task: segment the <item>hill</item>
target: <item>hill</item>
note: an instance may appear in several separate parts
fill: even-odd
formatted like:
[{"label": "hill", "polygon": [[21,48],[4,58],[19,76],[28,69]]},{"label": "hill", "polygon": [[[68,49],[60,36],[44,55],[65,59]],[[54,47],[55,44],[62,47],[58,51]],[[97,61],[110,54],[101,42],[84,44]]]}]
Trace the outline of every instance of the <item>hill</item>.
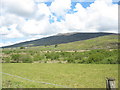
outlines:
[{"label": "hill", "polygon": [[107,36],[102,36],[85,40],[72,42],[68,43],[54,45],[42,46],[38,46],[22,48],[21,47],[15,48],[6,48],[2,50],[2,60],[3,64],[4,62],[9,63],[7,62],[14,63],[22,63],[20,62],[27,63],[62,63],[84,63],[109,64],[115,64],[119,63],[118,60],[118,43],[119,45],[118,39],[118,35],[105,35]]},{"label": "hill", "polygon": [[10,48],[21,47],[25,47],[40,46],[52,45],[59,44],[68,43],[78,41],[85,40],[98,37],[108,35],[114,34],[112,33],[66,33],[64,34],[60,34],[44,38],[30,41],[23,42],[8,46],[2,47],[5,48]]},{"label": "hill", "polygon": [[32,47],[26,48],[31,50],[34,51],[41,50],[45,51],[49,50],[47,51],[72,51],[77,50],[77,51],[81,50],[85,50],[100,49],[118,49],[118,45],[119,43],[118,39],[118,35],[113,35],[114,34],[110,35],[103,36],[92,38],[85,40],[78,41],[66,43],[61,44],[57,44],[57,47],[54,46],[56,45],[41,46]]}]

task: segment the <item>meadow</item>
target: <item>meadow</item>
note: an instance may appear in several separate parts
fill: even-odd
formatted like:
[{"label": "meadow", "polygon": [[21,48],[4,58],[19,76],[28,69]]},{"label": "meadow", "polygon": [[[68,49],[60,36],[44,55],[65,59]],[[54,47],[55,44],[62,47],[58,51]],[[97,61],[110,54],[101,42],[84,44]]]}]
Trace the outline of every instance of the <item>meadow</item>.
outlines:
[{"label": "meadow", "polygon": [[[106,77],[112,77],[116,79],[116,87],[118,87],[118,65],[116,64],[61,64],[55,63],[57,64],[39,63],[5,63],[2,65],[3,71],[3,73],[7,73],[12,75],[19,76],[25,79],[23,79],[16,77],[4,74],[3,74],[2,78],[3,78],[2,84],[3,88],[105,88],[106,86]],[[38,83],[41,82],[51,83],[52,84],[48,84]],[[34,80],[35,81],[28,81],[30,80]],[[56,86],[58,85],[63,85],[61,86]],[[30,79],[28,80],[24,80],[26,79]],[[54,85],[55,84],[57,85]]]}]

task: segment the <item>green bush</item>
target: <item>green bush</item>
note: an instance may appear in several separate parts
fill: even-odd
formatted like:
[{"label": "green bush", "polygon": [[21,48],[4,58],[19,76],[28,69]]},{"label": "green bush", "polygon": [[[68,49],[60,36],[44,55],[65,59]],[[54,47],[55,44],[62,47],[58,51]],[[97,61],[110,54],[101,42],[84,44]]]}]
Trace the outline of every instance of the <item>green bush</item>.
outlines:
[{"label": "green bush", "polygon": [[4,52],[2,53],[9,54],[13,52],[14,51],[6,50],[1,52]]},{"label": "green bush", "polygon": [[101,63],[106,64],[118,64],[118,57],[114,56],[110,57],[108,57],[102,60]]},{"label": "green bush", "polygon": [[19,54],[12,54],[11,57],[11,59],[15,61],[17,63],[19,63],[21,61],[20,57],[22,56]]},{"label": "green bush", "polygon": [[20,49],[25,49],[25,47],[20,47]]},{"label": "green bush", "polygon": [[25,54],[12,54],[11,57],[11,59],[15,61],[17,63],[21,63],[21,62],[25,63],[29,63],[33,62],[32,56]]},{"label": "green bush", "polygon": [[3,62],[8,63],[12,62],[11,61],[11,57],[3,57]]},{"label": "green bush", "polygon": [[25,54],[21,56],[20,59],[23,63],[32,63],[33,61],[33,60],[32,56]]},{"label": "green bush", "polygon": [[103,55],[99,53],[95,53],[95,54],[90,55],[88,59],[88,63],[99,63],[103,58],[104,60],[104,56]]},{"label": "green bush", "polygon": [[59,53],[53,52],[54,53],[49,52],[51,53],[47,53],[45,54],[46,58],[46,59],[57,60],[59,59]]},{"label": "green bush", "polygon": [[45,57],[43,54],[35,54],[33,57],[35,62],[36,61],[43,60]]}]

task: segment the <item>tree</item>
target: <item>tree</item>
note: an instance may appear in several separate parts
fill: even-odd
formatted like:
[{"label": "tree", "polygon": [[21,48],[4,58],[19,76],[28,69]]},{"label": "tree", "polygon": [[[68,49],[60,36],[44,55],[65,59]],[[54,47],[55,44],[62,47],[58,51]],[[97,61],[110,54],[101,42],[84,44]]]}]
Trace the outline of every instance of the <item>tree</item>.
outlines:
[{"label": "tree", "polygon": [[59,46],[57,45],[56,43],[55,48]]},{"label": "tree", "polygon": [[46,47],[47,47],[47,44],[43,45]]},{"label": "tree", "polygon": [[20,49],[25,49],[25,47],[20,47]]}]

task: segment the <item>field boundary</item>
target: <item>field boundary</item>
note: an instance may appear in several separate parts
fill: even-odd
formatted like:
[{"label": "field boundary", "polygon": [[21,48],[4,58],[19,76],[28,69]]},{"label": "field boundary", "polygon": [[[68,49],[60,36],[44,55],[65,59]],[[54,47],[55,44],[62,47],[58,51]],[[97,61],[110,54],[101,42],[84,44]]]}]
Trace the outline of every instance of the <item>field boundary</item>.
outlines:
[{"label": "field boundary", "polygon": [[5,75],[6,75],[18,78],[32,82],[34,82],[39,83],[52,85],[61,87],[65,88],[69,88],[69,87],[62,85],[50,83],[38,81],[27,79],[29,78],[24,78],[19,76],[10,74],[8,73],[0,72],[1,73]]}]

